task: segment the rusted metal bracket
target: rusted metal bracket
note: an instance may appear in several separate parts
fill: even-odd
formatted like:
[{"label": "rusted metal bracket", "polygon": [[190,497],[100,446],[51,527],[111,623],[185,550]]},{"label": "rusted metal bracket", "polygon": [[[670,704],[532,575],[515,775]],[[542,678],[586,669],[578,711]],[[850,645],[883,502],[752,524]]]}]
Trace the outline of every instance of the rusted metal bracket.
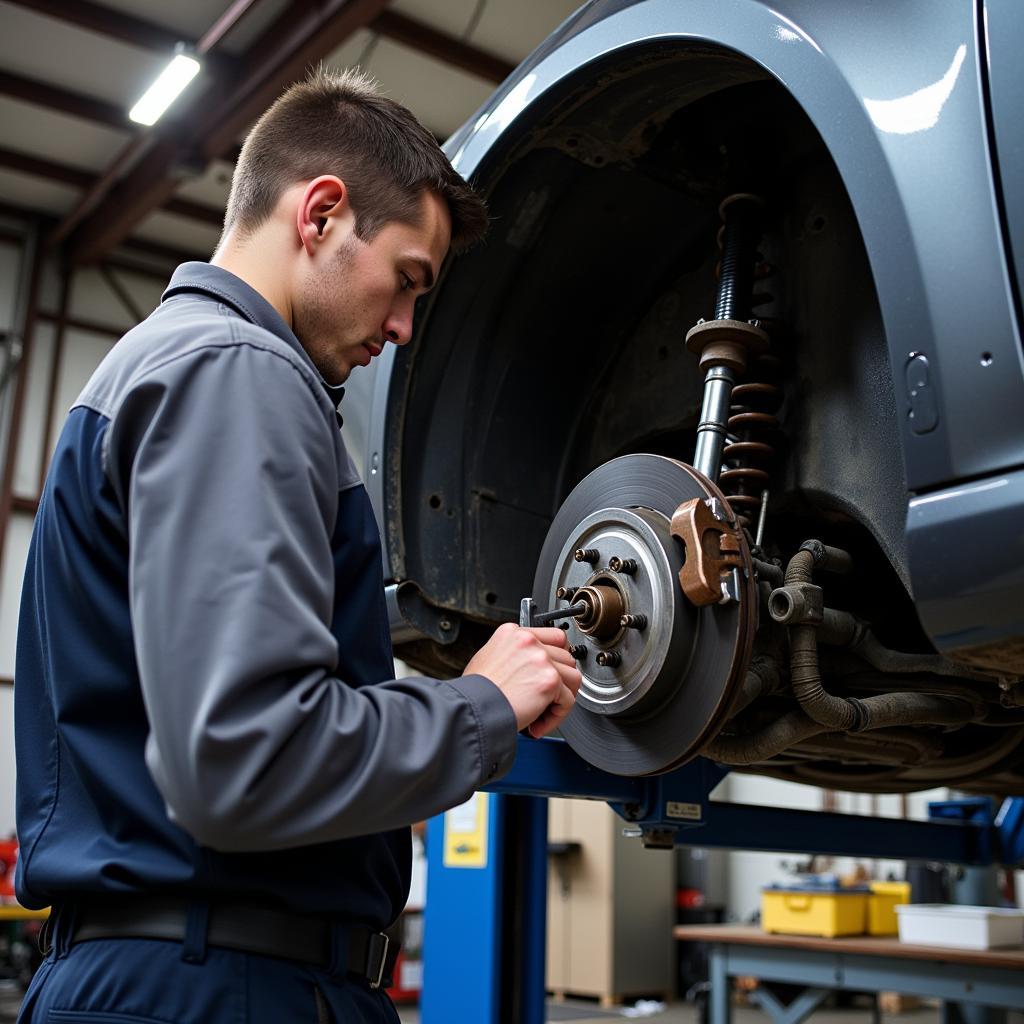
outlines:
[{"label": "rusted metal bracket", "polygon": [[684,594],[693,605],[702,606],[721,603],[723,599],[723,582],[727,582],[734,570],[742,570],[743,564],[741,542],[735,523],[717,517],[704,499],[695,498],[684,502],[678,506],[671,520],[671,534],[684,544],[686,556],[678,577]]}]

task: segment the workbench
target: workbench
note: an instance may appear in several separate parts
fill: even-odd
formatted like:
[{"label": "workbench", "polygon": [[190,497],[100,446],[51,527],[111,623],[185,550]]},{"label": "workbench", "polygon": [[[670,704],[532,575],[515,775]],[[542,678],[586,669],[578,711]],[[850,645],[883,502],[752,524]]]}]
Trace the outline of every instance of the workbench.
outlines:
[{"label": "workbench", "polygon": [[1024,1009],[1024,949],[971,950],[901,944],[895,937],[856,937],[826,938],[768,934],[753,926],[719,925],[680,926],[673,929],[675,939],[710,944],[710,1024],[729,1024],[731,1013],[729,977],[743,976],[804,986],[804,990],[786,1007],[768,989],[760,988],[751,993],[752,1000],[769,1014],[773,1024],[801,1024],[834,989],[868,992],[892,991],[944,1000],[944,1021],[953,1021],[959,1014],[949,1004],[962,1004],[1007,1009]]},{"label": "workbench", "polygon": [[42,910],[31,910],[23,907],[17,904],[0,904],[0,922],[35,920],[45,920],[49,917],[50,909],[46,908]]}]

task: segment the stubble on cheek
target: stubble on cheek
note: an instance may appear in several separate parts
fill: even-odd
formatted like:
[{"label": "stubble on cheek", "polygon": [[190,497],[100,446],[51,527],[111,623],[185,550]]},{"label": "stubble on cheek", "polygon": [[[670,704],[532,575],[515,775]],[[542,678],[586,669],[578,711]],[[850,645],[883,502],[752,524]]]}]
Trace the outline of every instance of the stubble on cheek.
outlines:
[{"label": "stubble on cheek", "polygon": [[295,333],[326,382],[334,385],[343,383],[354,367],[345,348],[355,344],[348,336],[352,331],[351,327],[356,321],[346,287],[347,274],[346,269],[351,263],[351,252],[343,247],[336,255],[329,268],[309,281],[303,293],[303,301],[293,314]]}]

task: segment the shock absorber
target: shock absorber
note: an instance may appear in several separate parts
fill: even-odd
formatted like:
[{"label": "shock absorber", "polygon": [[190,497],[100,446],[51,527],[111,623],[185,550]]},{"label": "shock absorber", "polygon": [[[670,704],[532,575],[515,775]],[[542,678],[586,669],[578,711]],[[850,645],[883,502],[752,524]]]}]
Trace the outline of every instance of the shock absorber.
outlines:
[{"label": "shock absorber", "polygon": [[698,356],[705,375],[702,407],[693,466],[715,483],[719,481],[729,426],[729,415],[733,389],[739,376],[744,372],[751,357],[767,351],[769,337],[750,316],[751,298],[758,242],[760,238],[763,204],[759,197],[746,193],[728,195],[718,209],[723,220],[721,264],[714,318],[700,321],[686,334],[687,348]]}]

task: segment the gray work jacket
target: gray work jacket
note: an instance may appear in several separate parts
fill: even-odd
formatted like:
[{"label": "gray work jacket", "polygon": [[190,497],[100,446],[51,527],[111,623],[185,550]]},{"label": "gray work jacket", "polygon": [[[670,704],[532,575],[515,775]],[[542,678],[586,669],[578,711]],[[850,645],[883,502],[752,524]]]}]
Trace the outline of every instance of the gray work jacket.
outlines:
[{"label": "gray work jacket", "polygon": [[511,706],[491,681],[477,675],[455,679],[393,678],[378,533],[367,496],[344,448],[333,397],[296,337],[269,303],[234,275],[201,262],[178,267],[158,309],[117,343],[79,396],[63,428],[40,504],[26,574],[19,631],[15,692],[18,769],[19,895],[27,906],[59,904],[86,893],[167,890],[240,893],[382,927],[404,904],[409,878],[409,824],[452,806],[511,768],[517,731]]}]

